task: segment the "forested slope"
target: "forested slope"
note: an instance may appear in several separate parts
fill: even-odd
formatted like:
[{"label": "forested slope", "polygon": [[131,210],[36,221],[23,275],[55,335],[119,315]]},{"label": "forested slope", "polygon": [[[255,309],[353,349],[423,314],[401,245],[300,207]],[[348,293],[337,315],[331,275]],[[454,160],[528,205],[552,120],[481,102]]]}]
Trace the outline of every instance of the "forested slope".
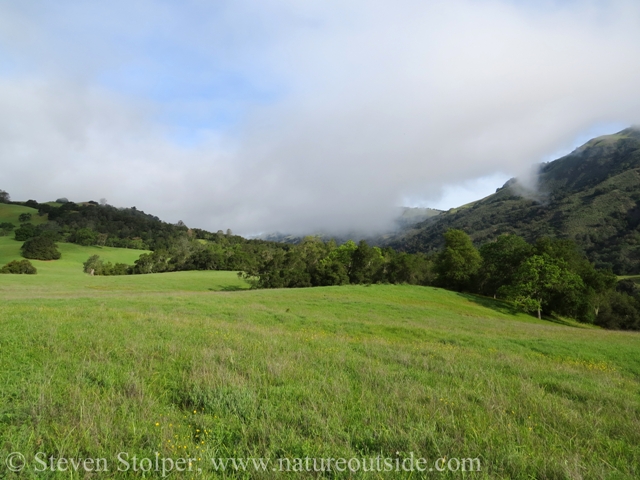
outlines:
[{"label": "forested slope", "polygon": [[493,194],[474,203],[446,212],[386,241],[387,245],[410,252],[432,252],[442,248],[444,232],[451,228],[460,229],[468,233],[477,245],[493,240],[505,233],[516,234],[531,242],[543,236],[573,239],[598,267],[611,268],[618,274],[639,274],[640,268],[640,130],[626,129],[617,134],[594,139],[565,157],[541,166],[537,192],[526,192],[514,178]]}]

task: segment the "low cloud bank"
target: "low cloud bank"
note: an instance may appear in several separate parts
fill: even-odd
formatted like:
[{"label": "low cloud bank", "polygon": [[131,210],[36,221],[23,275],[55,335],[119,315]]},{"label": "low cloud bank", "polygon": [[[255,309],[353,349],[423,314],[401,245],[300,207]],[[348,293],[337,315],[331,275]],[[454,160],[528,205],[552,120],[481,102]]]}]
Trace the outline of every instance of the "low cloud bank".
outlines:
[{"label": "low cloud bank", "polygon": [[[49,200],[63,195],[78,200],[106,198],[114,205],[137,207],[171,221],[213,230],[230,228],[236,233],[376,231],[388,228],[405,198],[418,199],[424,204],[438,201],[444,187],[492,174],[523,175],[551,152],[570,147],[576,137],[596,124],[640,124],[640,4],[624,1],[525,4],[505,1],[363,2],[291,2],[274,0],[257,7],[254,2],[228,2],[215,10],[195,2],[173,7],[165,5],[160,13],[140,7],[119,24],[122,42],[106,42],[92,35],[92,13],[66,3],[66,24],[58,17],[46,18],[27,7],[0,7],[0,16],[23,27],[3,30],[0,46],[15,61],[0,69],[0,186],[17,199]],[[143,70],[150,59],[165,60],[170,67],[176,58],[140,45],[139,36],[153,33],[153,27],[166,27],[166,44],[179,45],[239,77],[229,88],[239,98],[233,122],[197,125],[197,141],[186,142],[182,134],[191,127],[177,118],[202,116],[204,110],[227,112],[230,105],[208,97],[215,88],[209,84],[197,98],[156,92],[144,82],[140,90],[124,90],[104,78],[134,64]],[[237,85],[248,81],[277,93],[252,98]],[[95,58],[73,43],[55,43],[61,32],[95,47]],[[168,75],[157,81],[183,86],[184,72],[180,78]],[[135,25],[148,14],[146,30],[136,36]],[[187,31],[188,19],[207,18]]]}]

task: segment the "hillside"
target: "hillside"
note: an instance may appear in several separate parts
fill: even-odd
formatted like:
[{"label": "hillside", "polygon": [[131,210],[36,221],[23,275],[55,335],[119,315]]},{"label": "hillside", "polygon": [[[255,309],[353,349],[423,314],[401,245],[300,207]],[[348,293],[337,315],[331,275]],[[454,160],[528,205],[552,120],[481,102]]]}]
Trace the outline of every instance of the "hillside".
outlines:
[{"label": "hillside", "polygon": [[485,198],[457,209],[452,209],[438,216],[420,223],[383,243],[408,252],[433,252],[442,246],[442,235],[447,229],[454,228],[466,231],[477,244],[485,243],[504,233],[514,233],[530,241],[542,236],[548,236],[572,239],[580,245],[590,259],[599,267],[609,267],[619,274],[639,274],[640,268],[640,130],[626,129],[616,134],[593,139],[563,158],[542,165],[539,172],[538,191],[526,194],[514,178],[495,193]]},{"label": "hillside", "polygon": [[[154,251],[153,256],[147,256],[144,266],[136,273],[151,273],[182,270],[226,270],[235,271],[245,269],[262,253],[268,250],[287,249],[287,245],[255,239],[247,239],[229,232],[225,233],[220,230],[215,233],[195,228],[188,228],[182,221],[172,225],[135,208],[117,208],[110,205],[100,205],[96,202],[39,203],[34,200],[24,202],[0,203],[0,240],[6,245],[12,245],[16,254],[24,240],[42,235],[50,237],[68,250],[70,245],[101,248],[106,250],[92,250],[91,255],[100,255],[103,262],[111,262],[109,255],[103,255],[99,252],[108,252],[108,247],[137,251],[135,255],[125,255],[127,261],[114,260],[118,263],[131,264],[140,257],[141,251]],[[30,219],[20,220],[22,214],[30,214]],[[20,243],[13,241],[4,241],[19,238]]]},{"label": "hillside", "polygon": [[[196,458],[193,467],[204,478],[294,478],[289,474],[274,475],[273,471],[218,472],[210,459],[232,457],[297,458],[410,458],[411,454],[428,460],[429,469],[438,458],[479,458],[481,472],[444,472],[438,478],[526,479],[533,478],[637,478],[640,455],[638,380],[640,337],[636,334],[539,321],[499,301],[427,287],[400,285],[349,286],[306,289],[242,291],[227,272],[180,272],[122,277],[91,277],[53,261],[50,270],[35,276],[0,276],[0,320],[2,361],[0,367],[0,459],[21,451],[32,474],[36,452],[44,451],[58,458],[107,458],[111,478],[132,478],[118,470],[117,452],[128,452],[141,458]],[[361,471],[331,474],[331,478],[372,478]],[[384,478],[408,478],[407,472],[384,472]],[[295,478],[318,478],[316,472],[300,471]]]},{"label": "hillside", "polygon": [[[270,468],[220,472],[219,459],[262,458],[277,470],[278,462],[306,458],[383,459],[401,464],[420,457],[437,478],[517,479],[596,478],[638,479],[640,460],[640,337],[635,333],[605,330],[566,319],[539,320],[500,300],[435,288],[403,284],[348,285],[327,287],[253,290],[232,271],[172,271],[142,275],[90,276],[82,272],[82,262],[95,253],[107,261],[131,263],[147,250],[65,242],[79,240],[81,229],[91,229],[129,247],[139,244],[162,248],[163,242],[174,241],[172,255],[230,254],[249,261],[259,253],[270,253],[274,259],[322,251],[322,246],[310,240],[297,246],[272,244],[166,224],[135,210],[85,204],[53,211],[59,222],[46,221],[51,215],[23,205],[0,205],[0,223],[30,212],[45,234],[57,234],[61,260],[34,262],[38,275],[0,275],[0,478],[23,478],[3,467],[25,466],[24,478],[36,478],[38,451],[59,459],[106,459],[110,478],[168,477],[160,472],[120,471],[119,452],[141,459],[160,459],[174,478],[378,478],[424,478],[401,470],[376,474],[354,471],[320,473],[306,470],[276,473]],[[21,243],[8,234],[0,238],[0,264],[18,258]],[[45,474],[46,478],[86,478],[100,475],[68,472]],[[175,472],[176,462],[191,458],[189,474]],[[23,455],[21,464],[7,463],[16,452]],[[479,467],[479,472],[460,471],[462,465]],[[434,473],[445,463],[451,471]]]}]

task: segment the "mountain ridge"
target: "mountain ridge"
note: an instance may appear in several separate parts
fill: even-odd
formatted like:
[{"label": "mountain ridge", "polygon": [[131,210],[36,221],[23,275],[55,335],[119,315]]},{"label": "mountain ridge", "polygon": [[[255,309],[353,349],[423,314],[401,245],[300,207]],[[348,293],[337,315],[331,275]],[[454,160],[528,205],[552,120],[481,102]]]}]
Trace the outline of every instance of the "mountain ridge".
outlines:
[{"label": "mountain ridge", "polygon": [[442,247],[442,235],[447,229],[456,228],[467,232],[476,244],[486,243],[505,233],[517,234],[530,241],[542,236],[547,236],[572,239],[583,249],[589,258],[601,268],[610,268],[620,274],[640,274],[640,147],[640,130],[633,126],[615,134],[594,138],[564,157],[541,165],[538,174],[537,191],[526,190],[516,179],[510,179],[492,195],[424,221],[380,243],[405,251],[430,253]]}]

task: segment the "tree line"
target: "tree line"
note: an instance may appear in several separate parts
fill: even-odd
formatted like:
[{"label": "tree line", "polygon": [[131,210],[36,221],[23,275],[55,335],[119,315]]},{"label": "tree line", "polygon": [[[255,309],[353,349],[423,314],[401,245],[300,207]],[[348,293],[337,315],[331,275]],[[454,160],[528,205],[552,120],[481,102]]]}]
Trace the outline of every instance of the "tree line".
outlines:
[{"label": "tree line", "polygon": [[353,284],[391,283],[396,284],[432,285],[456,291],[478,294],[504,300],[541,318],[545,315],[558,315],[609,328],[640,329],[640,292],[631,280],[620,281],[610,270],[596,270],[572,240],[541,238],[531,245],[517,235],[502,235],[495,241],[476,248],[467,234],[459,230],[449,230],[445,235],[445,247],[433,255],[413,254],[368,245],[366,241],[349,241],[339,246],[333,241],[326,242],[310,236],[296,245],[261,242],[248,249],[243,245],[213,243],[184,239],[170,249],[143,254],[133,265],[103,263],[99,257],[93,256],[84,264],[85,271],[100,275],[141,274],[183,270],[235,270],[255,288],[297,288]]},{"label": "tree line", "polygon": [[458,291],[464,291],[507,300],[524,310],[535,314],[540,318],[544,315],[557,315],[569,317],[587,323],[593,323],[607,328],[640,329],[640,294],[635,283],[630,280],[621,281],[609,270],[597,270],[572,240],[542,237],[532,244],[513,234],[502,235],[495,241],[487,243],[476,249],[467,234],[459,230],[450,230],[445,233],[445,247],[437,254],[434,264],[436,276],[434,285]]},{"label": "tree line", "polygon": [[190,270],[237,270],[254,288],[295,288],[351,284],[392,283],[403,283],[427,285],[432,283],[431,259],[421,254],[408,254],[370,246],[363,240],[357,245],[351,240],[339,246],[333,241],[325,242],[317,238],[307,237],[298,245],[249,240],[244,243],[218,241],[214,243],[185,238],[168,249],[142,254],[133,265],[111,264],[94,255],[85,262],[84,269],[87,273],[92,271],[95,275],[143,274]]},{"label": "tree line", "polygon": [[573,241],[541,237],[531,245],[518,235],[506,234],[476,249],[466,232],[453,229],[444,234],[444,248],[435,254],[413,254],[351,241],[341,244],[310,237],[295,245],[245,238],[220,231],[214,233],[199,229],[190,229],[181,222],[173,226],[134,208],[120,209],[95,202],[77,204],[67,201],[56,207],[30,200],[21,204],[36,208],[40,215],[48,215],[49,222],[36,226],[30,224],[30,214],[23,215],[19,229],[9,223],[0,226],[7,233],[14,231],[16,240],[23,241],[23,257],[52,259],[59,258],[54,241],[65,241],[79,244],[149,249],[133,265],[113,264],[94,256],[86,261],[83,269],[96,275],[144,274],[188,270],[236,270],[255,288],[295,288],[352,284],[395,283],[430,285],[502,299],[538,316],[557,314],[610,328],[640,329],[640,295],[635,284],[628,280],[620,282],[610,270],[597,270]]}]

